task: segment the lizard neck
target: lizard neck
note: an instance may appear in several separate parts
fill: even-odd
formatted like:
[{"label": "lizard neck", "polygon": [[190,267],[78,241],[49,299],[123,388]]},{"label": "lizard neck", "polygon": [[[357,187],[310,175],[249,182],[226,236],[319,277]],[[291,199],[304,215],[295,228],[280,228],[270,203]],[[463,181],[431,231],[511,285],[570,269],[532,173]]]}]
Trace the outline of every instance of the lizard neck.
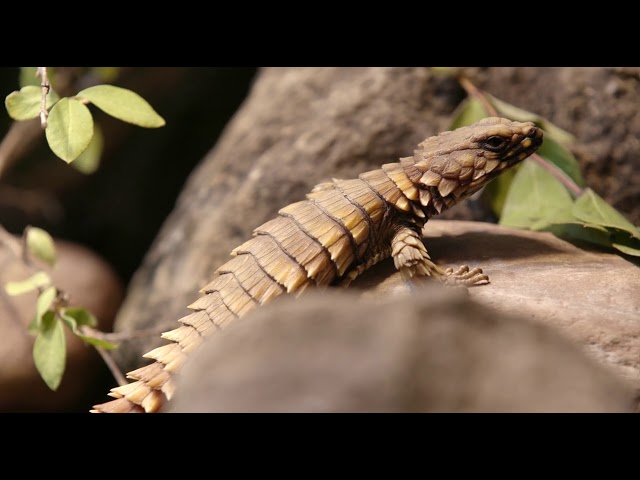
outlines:
[{"label": "lizard neck", "polygon": [[415,156],[400,158],[399,164],[406,178],[411,182],[411,189],[405,189],[409,192],[414,194],[409,197],[411,204],[411,210],[417,221],[421,220],[423,226],[428,219],[441,213],[455,204],[458,200],[452,195],[442,196],[437,188],[424,185],[420,181],[425,172],[424,166],[418,163]]}]

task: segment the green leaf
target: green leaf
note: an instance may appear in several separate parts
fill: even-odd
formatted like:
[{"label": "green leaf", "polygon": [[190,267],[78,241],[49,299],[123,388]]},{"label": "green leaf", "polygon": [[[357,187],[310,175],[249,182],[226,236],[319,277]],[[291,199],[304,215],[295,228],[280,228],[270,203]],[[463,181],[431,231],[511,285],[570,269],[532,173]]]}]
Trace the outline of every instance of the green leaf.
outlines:
[{"label": "green leaf", "polygon": [[42,328],[42,317],[50,308],[57,295],[57,290],[54,286],[50,286],[43,291],[39,296],[36,303],[36,323],[39,329]]},{"label": "green leaf", "polygon": [[534,162],[527,160],[515,175],[505,201],[499,224],[521,228],[542,229],[557,221],[560,217],[566,217],[566,212],[570,212],[573,201],[570,195],[562,184],[549,173]]},{"label": "green leaf", "polygon": [[63,312],[60,315],[60,317],[68,327],[74,334],[78,335],[77,327],[77,323],[75,319],[67,315]]},{"label": "green leaf", "polygon": [[87,175],[95,172],[99,166],[103,148],[104,141],[103,136],[98,124],[94,124],[94,133],[89,144],[76,160],[70,164],[82,173],[87,174]]},{"label": "green leaf", "polygon": [[573,154],[559,143],[552,138],[546,137],[537,151],[538,154],[548,161],[554,164],[558,167],[572,179],[576,185],[583,187],[585,183],[581,173],[579,164]]},{"label": "green leaf", "polygon": [[36,316],[34,316],[29,324],[27,328],[28,333],[34,336],[38,335],[39,330]]},{"label": "green leaf", "polygon": [[107,350],[113,350],[118,348],[117,346],[107,341],[84,335],[78,334],[77,336],[87,343],[97,347],[101,347]]},{"label": "green leaf", "polygon": [[26,234],[26,243],[29,250],[30,254],[39,259],[52,266],[55,264],[56,258],[56,251],[53,239],[52,238],[49,233],[42,229],[35,227],[28,227]]},{"label": "green leaf", "polygon": [[[38,117],[40,113],[42,91],[41,87],[30,85],[21,88],[20,91],[15,91],[9,94],[5,100],[5,105],[8,113],[11,118],[18,121],[25,120],[29,120]],[[47,110],[59,100],[58,95],[50,88],[46,101]]]},{"label": "green leaf", "polygon": [[488,114],[480,102],[476,99],[472,97],[467,97],[459,106],[454,114],[454,118],[450,126],[451,130],[464,126],[470,125],[488,116]]},{"label": "green leaf", "polygon": [[38,288],[50,285],[51,281],[49,276],[46,272],[40,271],[23,281],[11,282],[7,282],[5,289],[8,295],[13,296],[20,295],[29,292]]},{"label": "green leaf", "polygon": [[69,163],[76,159],[87,147],[93,135],[93,118],[88,108],[79,101],[75,99],[63,98],[51,109],[46,130],[46,137],[51,149],[55,154],[66,162]]},{"label": "green leaf", "polygon": [[42,319],[42,326],[35,340],[33,351],[33,358],[37,369],[43,379],[50,389],[56,391],[60,383],[65,369],[66,357],[66,345],[64,331],[62,324],[55,316],[53,312],[46,312]]},{"label": "green leaf", "polygon": [[76,96],[88,100],[106,113],[123,121],[147,128],[157,128],[165,125],[165,121],[143,98],[133,91],[111,85],[97,85],[83,90]]},{"label": "green leaf", "polygon": [[606,229],[594,228],[590,225],[586,225],[573,222],[567,223],[556,223],[549,226],[546,230],[561,238],[574,241],[581,241],[607,248],[611,248],[610,234]]},{"label": "green leaf", "polygon": [[640,231],[621,214],[599,196],[591,189],[587,188],[580,197],[576,200],[571,213],[577,218],[585,222],[618,229],[627,232],[634,237],[640,239]]},{"label": "green leaf", "polygon": [[41,83],[41,79],[38,77],[36,77],[37,67],[20,67],[19,84],[21,88],[30,85],[40,87]]},{"label": "green leaf", "polygon": [[529,121],[533,122],[545,131],[545,139],[552,138],[561,143],[571,143],[575,141],[575,137],[570,133],[558,127],[543,117],[505,102],[489,94],[485,94],[489,101],[497,111],[499,115],[504,116],[512,120],[524,122]]},{"label": "green leaf", "polygon": [[84,308],[75,307],[73,308],[64,308],[64,314],[69,317],[70,317],[76,322],[78,326],[86,325],[92,327],[97,327],[97,321],[96,317]]},{"label": "green leaf", "polygon": [[628,255],[640,257],[640,241],[634,238],[630,239],[628,238],[621,238],[614,234],[613,233],[611,243],[612,247]]}]

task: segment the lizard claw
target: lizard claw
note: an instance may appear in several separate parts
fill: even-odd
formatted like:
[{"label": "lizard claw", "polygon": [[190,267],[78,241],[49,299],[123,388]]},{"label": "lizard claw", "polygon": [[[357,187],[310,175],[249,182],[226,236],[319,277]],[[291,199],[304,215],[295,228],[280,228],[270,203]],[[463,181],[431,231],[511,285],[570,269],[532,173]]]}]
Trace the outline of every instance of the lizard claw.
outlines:
[{"label": "lizard claw", "polygon": [[461,266],[454,272],[452,268],[447,268],[445,271],[445,276],[441,278],[444,283],[448,285],[457,285],[472,286],[489,283],[489,279],[487,275],[483,273],[482,269],[478,267],[471,269],[466,265]]}]

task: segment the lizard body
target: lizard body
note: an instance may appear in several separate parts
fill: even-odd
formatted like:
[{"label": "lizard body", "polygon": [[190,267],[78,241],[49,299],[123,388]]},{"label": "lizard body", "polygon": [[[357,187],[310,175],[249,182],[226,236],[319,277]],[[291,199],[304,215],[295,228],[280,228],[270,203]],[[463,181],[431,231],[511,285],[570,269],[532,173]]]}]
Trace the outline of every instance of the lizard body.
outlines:
[{"label": "lizard body", "polygon": [[521,123],[490,116],[475,124],[429,138],[418,145],[413,155],[362,174],[357,179],[332,181],[317,185],[304,200],[282,208],[276,217],[255,229],[253,237],[232,251],[233,258],[217,269],[213,280],[200,291],[205,294],[189,306],[193,312],[179,320],[183,325],[161,335],[172,343],[154,349],[143,356],[156,362],[128,373],[132,383],[112,389],[110,395],[117,399],[94,407],[94,412],[156,412],[175,393],[175,377],[190,354],[207,337],[237,318],[285,293],[300,294],[310,287],[346,286],[369,267],[390,256],[405,280],[417,275],[433,276],[450,285],[473,285],[489,281],[479,268],[460,267],[458,271],[444,270],[432,262],[422,241],[421,231],[427,220],[473,194],[502,172],[531,155],[542,142],[542,131],[529,122]]}]

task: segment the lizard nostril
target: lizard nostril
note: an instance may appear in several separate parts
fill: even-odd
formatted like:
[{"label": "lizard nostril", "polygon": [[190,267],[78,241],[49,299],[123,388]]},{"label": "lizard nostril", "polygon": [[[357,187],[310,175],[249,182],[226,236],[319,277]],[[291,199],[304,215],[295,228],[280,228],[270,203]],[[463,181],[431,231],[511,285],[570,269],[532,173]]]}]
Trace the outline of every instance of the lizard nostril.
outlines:
[{"label": "lizard nostril", "polygon": [[529,137],[535,138],[539,136],[540,132],[541,132],[539,128],[535,127],[531,127],[527,135]]}]

